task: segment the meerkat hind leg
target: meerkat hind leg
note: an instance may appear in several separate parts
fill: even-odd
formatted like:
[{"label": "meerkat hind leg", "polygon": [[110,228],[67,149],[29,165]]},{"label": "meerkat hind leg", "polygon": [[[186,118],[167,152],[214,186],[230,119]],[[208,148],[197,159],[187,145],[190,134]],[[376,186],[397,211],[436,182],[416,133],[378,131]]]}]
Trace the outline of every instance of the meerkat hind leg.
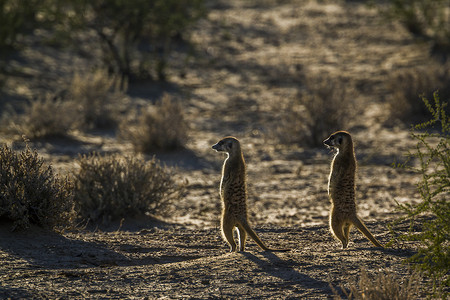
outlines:
[{"label": "meerkat hind leg", "polygon": [[344,238],[345,238],[346,244],[344,248],[346,248],[349,242],[349,236],[350,230],[352,226],[352,224],[347,222],[345,222],[343,226]]},{"label": "meerkat hind leg", "polygon": [[344,227],[345,225],[341,222],[332,217],[330,221],[331,229],[333,234],[340,240],[342,244],[342,248],[344,249],[346,248],[348,244],[348,240],[344,234]]},{"label": "meerkat hind leg", "polygon": [[244,228],[240,225],[238,225],[237,228],[238,233],[239,237],[239,251],[245,251],[245,247],[247,235],[247,233]]},{"label": "meerkat hind leg", "polygon": [[230,246],[230,252],[235,252],[237,247],[236,243],[234,239],[233,232],[234,225],[228,219],[224,217],[222,223],[222,230],[223,236],[226,241]]}]

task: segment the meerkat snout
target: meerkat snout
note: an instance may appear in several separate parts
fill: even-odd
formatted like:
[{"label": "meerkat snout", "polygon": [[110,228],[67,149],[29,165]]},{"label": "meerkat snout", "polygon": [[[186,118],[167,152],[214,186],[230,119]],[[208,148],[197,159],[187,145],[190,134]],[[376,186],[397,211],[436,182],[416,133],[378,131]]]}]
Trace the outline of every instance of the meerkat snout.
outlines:
[{"label": "meerkat snout", "polygon": [[339,133],[340,132],[333,134],[325,140],[323,142],[325,145],[331,148],[331,147],[340,148],[338,147],[342,144],[343,138],[342,133],[343,132]]},{"label": "meerkat snout", "polygon": [[328,138],[322,142],[328,147],[332,147],[331,141],[330,138]]},{"label": "meerkat snout", "polygon": [[215,144],[212,146],[212,150],[213,149],[219,152],[221,148],[220,142]]},{"label": "meerkat snout", "polygon": [[227,138],[220,141],[211,147],[218,152],[227,152],[229,153],[233,147],[233,139],[231,138]]}]

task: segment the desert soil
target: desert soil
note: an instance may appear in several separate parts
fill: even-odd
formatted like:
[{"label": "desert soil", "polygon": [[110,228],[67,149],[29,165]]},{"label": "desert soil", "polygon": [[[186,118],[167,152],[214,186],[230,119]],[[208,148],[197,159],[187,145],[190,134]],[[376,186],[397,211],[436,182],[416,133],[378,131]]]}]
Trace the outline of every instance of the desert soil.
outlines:
[{"label": "desert soil", "polygon": [[[428,45],[416,42],[399,24],[388,22],[377,11],[357,1],[321,2],[309,1],[233,1],[212,6],[207,19],[200,22],[192,37],[196,44],[197,55],[180,70],[175,66],[169,70],[170,84],[154,86],[130,85],[129,92],[132,102],[155,100],[164,90],[183,95],[187,118],[190,124],[190,136],[186,149],[173,153],[162,153],[155,155],[165,164],[176,167],[177,177],[188,182],[186,195],[180,200],[171,216],[155,220],[126,220],[121,224],[56,233],[34,227],[22,232],[11,232],[10,224],[0,224],[0,298],[199,298],[275,298],[326,299],[334,296],[331,284],[341,296],[340,284],[348,289],[352,282],[357,282],[363,268],[371,275],[391,274],[404,288],[412,273],[402,260],[414,253],[414,244],[406,244],[387,249],[374,248],[357,230],[352,230],[349,248],[343,251],[327,229],[329,201],[327,195],[327,179],[332,153],[324,148],[308,148],[301,145],[281,146],[268,134],[268,124],[273,124],[279,117],[274,109],[294,97],[306,74],[343,78],[358,88],[357,101],[364,110],[352,123],[351,131],[355,139],[358,162],[357,193],[359,214],[373,234],[384,244],[391,239],[386,225],[398,217],[395,200],[402,203],[417,201],[416,175],[405,170],[392,168],[391,164],[414,146],[406,126],[386,126],[386,84],[391,73],[399,69],[425,65],[431,61]],[[248,167],[249,201],[249,217],[256,231],[269,246],[292,249],[283,253],[262,252],[250,239],[245,253],[229,253],[219,229],[220,203],[218,192],[221,165],[225,157],[211,149],[211,145],[227,134],[240,138]],[[132,154],[132,147],[109,133],[76,134],[71,141],[41,141],[31,143],[58,172],[69,173],[78,154],[93,151]],[[26,65],[34,75],[26,80],[16,79],[15,97],[26,96],[42,86],[44,79],[57,85],[59,79],[72,74],[71,64],[88,68],[85,61],[70,54],[28,49],[17,63]],[[421,282],[422,295],[426,286]]]}]

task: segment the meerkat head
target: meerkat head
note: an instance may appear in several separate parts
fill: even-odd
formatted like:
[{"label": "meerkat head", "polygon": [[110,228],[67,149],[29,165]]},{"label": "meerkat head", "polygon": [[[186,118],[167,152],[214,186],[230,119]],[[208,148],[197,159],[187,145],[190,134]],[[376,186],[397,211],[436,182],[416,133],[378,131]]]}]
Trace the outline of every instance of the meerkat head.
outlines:
[{"label": "meerkat head", "polygon": [[332,148],[341,149],[346,145],[352,144],[351,141],[352,143],[351,137],[349,133],[345,131],[339,131],[332,134],[325,140],[323,142],[327,147]]},{"label": "meerkat head", "polygon": [[226,137],[222,139],[219,142],[212,146],[212,150],[213,149],[219,152],[225,152],[229,154],[235,153],[237,151],[241,152],[240,151],[240,144],[238,140],[236,138],[232,137]]}]

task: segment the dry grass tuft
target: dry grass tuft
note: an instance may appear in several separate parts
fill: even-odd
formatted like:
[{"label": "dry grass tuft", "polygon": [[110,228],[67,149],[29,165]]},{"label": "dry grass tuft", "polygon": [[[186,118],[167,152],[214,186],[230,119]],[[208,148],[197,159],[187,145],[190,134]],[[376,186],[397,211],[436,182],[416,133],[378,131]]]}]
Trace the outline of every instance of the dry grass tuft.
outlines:
[{"label": "dry grass tuft", "polygon": [[355,110],[353,88],[339,79],[322,78],[318,79],[310,77],[306,79],[306,88],[298,92],[297,97],[289,101],[283,110],[275,128],[273,134],[276,136],[280,143],[287,144],[297,143],[303,146],[314,147],[321,146],[324,139],[332,132],[339,130],[346,130],[350,125],[350,121],[357,113]]},{"label": "dry grass tuft", "polygon": [[131,142],[137,152],[148,153],[156,151],[169,151],[178,149],[184,147],[187,140],[188,132],[188,125],[184,117],[184,109],[179,101],[175,101],[166,93],[161,100],[150,110],[148,110],[123,122],[120,126],[120,137]]},{"label": "dry grass tuft", "polygon": [[60,226],[68,226],[74,219],[75,215],[73,197],[73,187],[71,182],[67,179],[61,179],[54,175],[52,168],[44,165],[44,161],[39,157],[36,151],[30,150],[28,146],[21,153],[17,153],[6,146],[0,147],[0,217],[12,220],[15,228],[27,228],[32,224],[36,224],[43,227],[49,227],[54,228]]},{"label": "dry grass tuft", "polygon": [[[418,123],[423,121],[428,117],[429,112],[422,100],[421,95],[429,99],[433,98],[433,93],[438,90],[441,99],[445,102],[450,102],[450,87],[448,83],[450,82],[450,63],[443,65],[432,65],[425,67],[419,67],[412,69],[401,70],[393,74],[388,82],[387,87],[391,95],[388,98],[389,112],[392,119],[399,120],[408,124]],[[447,108],[448,114],[450,114],[449,106]]]},{"label": "dry grass tuft", "polygon": [[131,218],[149,213],[154,214],[162,214],[170,205],[171,201],[181,193],[182,187],[176,184],[170,172],[159,164],[155,158],[149,161],[133,157],[125,157],[118,155],[103,156],[96,154],[82,156],[78,161],[80,168],[74,175],[75,181],[75,199],[81,217],[96,222],[106,223],[124,218]]},{"label": "dry grass tuft", "polygon": [[11,126],[17,126],[15,131],[30,138],[61,137],[66,136],[75,121],[75,116],[73,113],[73,107],[72,103],[65,102],[60,99],[56,99],[48,94],[45,98],[33,101],[25,109],[25,114],[18,116],[18,122],[13,122]]},{"label": "dry grass tuft", "polygon": [[67,136],[72,129],[88,130],[91,129],[103,129],[117,126],[120,115],[125,109],[121,108],[124,104],[125,95],[118,87],[116,78],[109,76],[105,71],[99,70],[91,74],[82,75],[76,74],[73,78],[68,89],[63,98],[50,94],[40,99],[32,101],[24,107],[23,112],[19,114],[13,111],[8,114],[4,113],[1,121],[2,131],[8,133],[19,136],[24,135],[30,138],[34,138],[58,137]]},{"label": "dry grass tuft", "polygon": [[24,135],[28,138],[34,139],[52,137],[63,137],[67,135],[75,122],[76,116],[73,112],[74,108],[71,103],[66,102],[49,94],[44,97],[30,102],[24,107],[24,111],[22,114],[18,114],[14,111],[5,111],[1,118],[1,131],[5,133],[20,136]]},{"label": "dry grass tuft", "polygon": [[[379,273],[373,278],[369,276],[367,270],[362,269],[358,284],[354,281],[350,283],[350,291],[341,285],[340,287],[344,295],[349,299],[372,300],[389,300],[393,299],[400,300],[408,300],[417,299],[419,291],[420,277],[417,273],[413,273],[406,281],[401,281],[392,274]],[[332,287],[335,296],[334,299],[342,299],[337,290]]]},{"label": "dry grass tuft", "polygon": [[117,78],[109,75],[107,71],[103,70],[98,70],[93,73],[87,74],[75,74],[68,91],[69,99],[76,107],[77,118],[76,127],[84,130],[96,128],[107,128],[116,126],[118,122],[118,116],[120,113],[120,103],[124,100],[125,96],[119,85],[121,81]]}]

